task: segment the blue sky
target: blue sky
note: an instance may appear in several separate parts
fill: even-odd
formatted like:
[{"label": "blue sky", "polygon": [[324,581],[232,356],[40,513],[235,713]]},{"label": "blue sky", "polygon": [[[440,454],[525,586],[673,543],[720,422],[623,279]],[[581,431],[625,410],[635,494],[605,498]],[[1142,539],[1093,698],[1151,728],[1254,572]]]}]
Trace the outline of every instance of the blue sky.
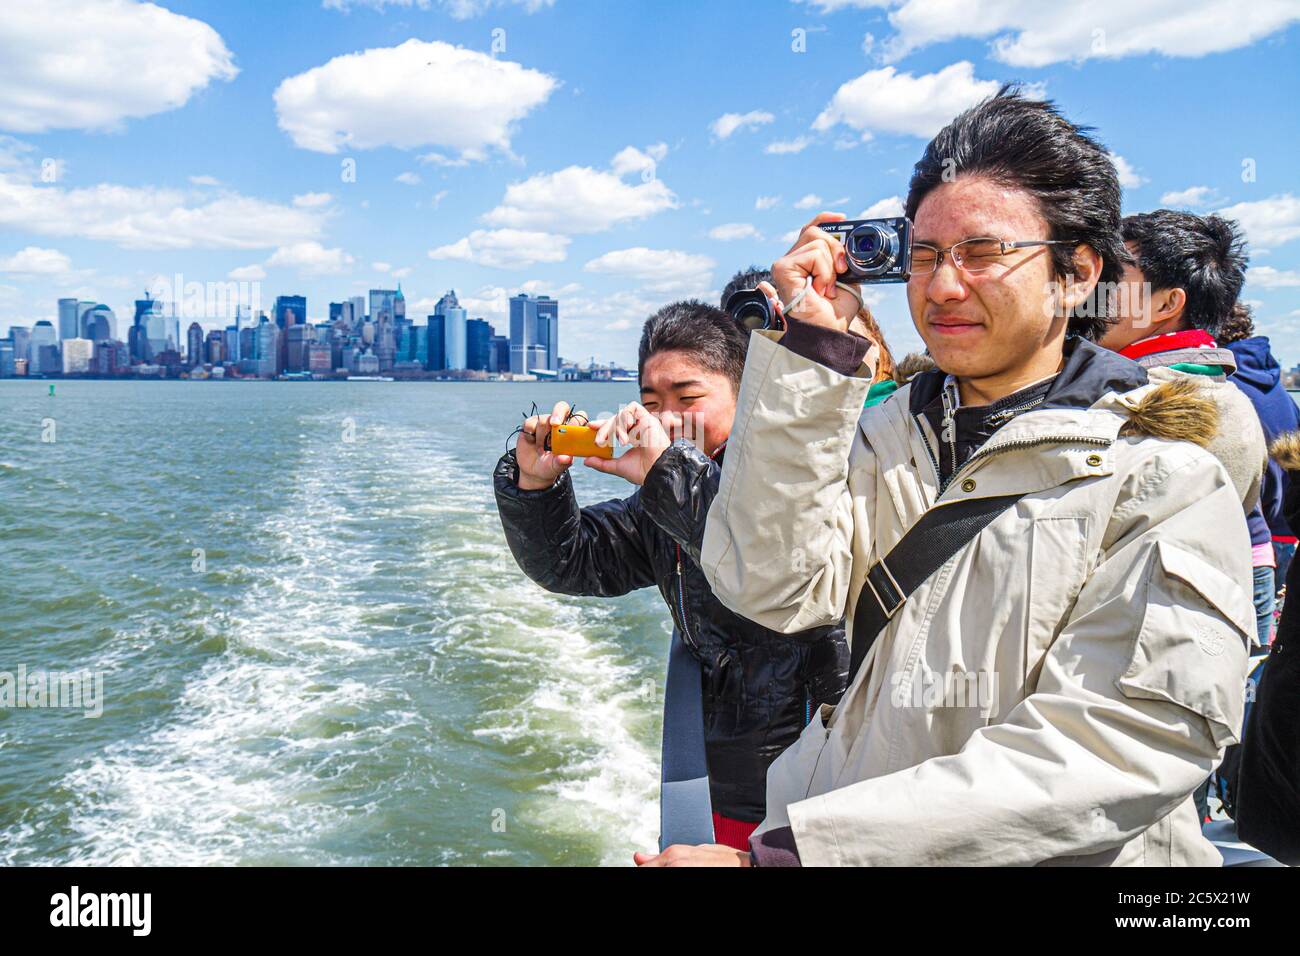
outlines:
[{"label": "blue sky", "polygon": [[[0,329],[56,316],[56,298],[71,295],[112,305],[123,336],[133,300],[158,275],[198,283],[255,282],[264,309],[281,293],[306,294],[312,320],[325,317],[329,302],[401,282],[412,316],[423,317],[447,288],[503,332],[506,297],[522,289],[560,297],[562,356],[633,362],[641,321],[659,305],[690,294],[714,299],[735,268],[769,263],[787,247],[788,235],[821,208],[892,215],[925,140],[955,113],[1010,79],[1044,90],[1074,120],[1092,125],[1120,161],[1129,213],[1169,205],[1201,212],[1225,210],[1243,223],[1254,255],[1245,294],[1284,365],[1300,363],[1300,134],[1300,1],[1153,0],[1049,5],[1027,1],[773,0],[711,3],[556,0],[308,0],[271,3],[230,0],[44,0],[0,12]],[[898,287],[873,289],[876,314],[897,353],[920,346]]]}]

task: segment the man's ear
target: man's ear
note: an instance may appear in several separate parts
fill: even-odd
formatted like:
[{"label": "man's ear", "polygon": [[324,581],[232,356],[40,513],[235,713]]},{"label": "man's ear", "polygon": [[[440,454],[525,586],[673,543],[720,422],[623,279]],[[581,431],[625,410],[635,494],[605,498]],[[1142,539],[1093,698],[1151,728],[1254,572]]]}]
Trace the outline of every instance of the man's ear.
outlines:
[{"label": "man's ear", "polygon": [[1177,323],[1181,322],[1186,306],[1187,298],[1185,290],[1180,287],[1175,287],[1167,290],[1163,290],[1163,300],[1156,315],[1157,321]]},{"label": "man's ear", "polygon": [[1093,292],[1100,278],[1102,267],[1102,257],[1091,245],[1079,244],[1074,248],[1073,271],[1064,289],[1061,303],[1064,314],[1069,315],[1080,305],[1084,303]]}]

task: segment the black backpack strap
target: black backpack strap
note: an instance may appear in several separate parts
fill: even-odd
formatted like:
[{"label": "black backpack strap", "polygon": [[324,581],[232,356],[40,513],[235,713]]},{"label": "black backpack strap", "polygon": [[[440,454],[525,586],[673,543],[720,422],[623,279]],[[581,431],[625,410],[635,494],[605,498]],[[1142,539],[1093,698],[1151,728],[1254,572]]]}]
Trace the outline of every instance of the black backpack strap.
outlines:
[{"label": "black backpack strap", "polygon": [[931,508],[908,530],[886,557],[876,562],[869,571],[855,607],[848,683],[852,683],[865,657],[878,636],[914,591],[994,520],[1022,498],[1023,494],[961,500]]}]

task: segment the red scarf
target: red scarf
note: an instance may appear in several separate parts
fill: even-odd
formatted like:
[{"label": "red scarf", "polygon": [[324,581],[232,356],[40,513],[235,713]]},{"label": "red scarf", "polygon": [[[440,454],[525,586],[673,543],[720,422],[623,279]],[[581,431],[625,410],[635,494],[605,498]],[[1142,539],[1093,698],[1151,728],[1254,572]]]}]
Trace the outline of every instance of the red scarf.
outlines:
[{"label": "red scarf", "polygon": [[1119,351],[1119,354],[1134,360],[1159,352],[1190,348],[1217,348],[1217,344],[1209,333],[1199,328],[1155,335],[1132,343]]}]

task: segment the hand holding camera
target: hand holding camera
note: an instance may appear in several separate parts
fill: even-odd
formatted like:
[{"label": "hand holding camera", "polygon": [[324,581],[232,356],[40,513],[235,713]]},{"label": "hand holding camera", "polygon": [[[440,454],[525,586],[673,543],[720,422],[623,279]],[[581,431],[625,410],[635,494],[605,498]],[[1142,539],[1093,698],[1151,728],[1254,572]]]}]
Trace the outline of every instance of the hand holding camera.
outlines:
[{"label": "hand holding camera", "polygon": [[563,472],[573,464],[573,455],[552,450],[550,440],[554,430],[577,418],[586,423],[586,415],[582,412],[573,412],[566,402],[561,401],[556,403],[550,415],[538,415],[525,419],[516,448],[516,457],[519,470],[518,487],[522,490],[541,490],[551,487]]},{"label": "hand holding camera", "polygon": [[635,402],[624,407],[612,418],[592,424],[597,426],[596,443],[612,447],[615,440],[630,447],[617,458],[587,457],[584,464],[603,473],[617,475],[636,485],[642,485],[647,474],[671,443],[669,428],[680,426],[680,422],[665,413],[668,422]]},{"label": "hand holding camera", "polygon": [[860,297],[847,293],[839,286],[906,281],[910,273],[911,243],[911,223],[905,218],[846,221],[842,214],[822,212],[806,225],[787,254],[772,265],[772,276],[780,302],[788,305],[790,316],[798,321],[847,332],[861,305]]}]

